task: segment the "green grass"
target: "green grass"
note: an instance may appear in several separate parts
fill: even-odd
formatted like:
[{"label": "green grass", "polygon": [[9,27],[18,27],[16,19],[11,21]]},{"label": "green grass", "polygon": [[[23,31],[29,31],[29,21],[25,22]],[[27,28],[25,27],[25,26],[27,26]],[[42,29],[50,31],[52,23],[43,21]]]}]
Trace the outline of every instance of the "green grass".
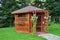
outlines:
[{"label": "green grass", "polygon": [[49,23],[52,25],[48,26],[48,31],[47,32],[60,36],[60,24],[53,23]]},{"label": "green grass", "polygon": [[47,40],[44,38],[36,36],[38,35],[32,34],[25,33],[19,32],[15,32],[15,29],[13,28],[0,28],[0,40]]}]

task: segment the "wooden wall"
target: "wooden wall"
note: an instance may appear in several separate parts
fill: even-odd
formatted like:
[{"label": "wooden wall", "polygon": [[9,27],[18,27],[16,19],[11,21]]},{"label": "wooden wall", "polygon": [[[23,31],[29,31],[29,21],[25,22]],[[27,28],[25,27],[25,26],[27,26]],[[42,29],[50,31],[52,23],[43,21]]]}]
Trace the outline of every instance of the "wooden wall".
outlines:
[{"label": "wooden wall", "polygon": [[[15,21],[14,22],[16,31],[25,32],[29,32],[27,33],[31,32],[32,24],[30,20],[31,16],[31,14],[29,13],[27,13],[26,17],[26,21],[24,18],[20,17],[17,16],[19,15],[15,15]],[[44,24],[45,20],[44,18],[45,14],[43,13],[41,13],[41,25],[40,23],[41,27],[40,25],[41,29],[41,33],[42,32],[44,31],[44,27],[45,23]],[[19,25],[18,22],[22,20],[25,20],[23,22],[25,23],[23,25]]]}]

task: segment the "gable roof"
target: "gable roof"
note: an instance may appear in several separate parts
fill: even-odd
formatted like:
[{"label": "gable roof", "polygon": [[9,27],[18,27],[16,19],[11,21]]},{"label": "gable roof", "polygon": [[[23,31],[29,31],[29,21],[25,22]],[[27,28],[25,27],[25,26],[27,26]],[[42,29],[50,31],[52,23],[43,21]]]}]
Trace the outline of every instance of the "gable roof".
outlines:
[{"label": "gable roof", "polygon": [[21,9],[17,10],[13,12],[12,13],[12,14],[19,13],[23,13],[35,11],[46,11],[43,9],[32,6],[28,6]]}]

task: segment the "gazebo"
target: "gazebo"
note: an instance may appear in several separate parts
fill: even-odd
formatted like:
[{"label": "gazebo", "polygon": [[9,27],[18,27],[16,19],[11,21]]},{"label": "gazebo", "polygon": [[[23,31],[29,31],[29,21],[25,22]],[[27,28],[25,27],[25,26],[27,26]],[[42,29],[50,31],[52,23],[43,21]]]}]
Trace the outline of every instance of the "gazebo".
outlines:
[{"label": "gazebo", "polygon": [[39,8],[32,6],[27,6],[23,8],[15,11],[11,13],[14,14],[15,18],[14,22],[16,31],[25,32],[31,33],[32,32],[31,28],[32,30],[32,27],[31,17],[35,12],[37,17],[38,17],[37,22],[36,26],[37,24],[36,28],[36,32],[44,32],[44,28],[47,22],[46,21],[47,17],[47,13],[48,11],[44,9]]}]

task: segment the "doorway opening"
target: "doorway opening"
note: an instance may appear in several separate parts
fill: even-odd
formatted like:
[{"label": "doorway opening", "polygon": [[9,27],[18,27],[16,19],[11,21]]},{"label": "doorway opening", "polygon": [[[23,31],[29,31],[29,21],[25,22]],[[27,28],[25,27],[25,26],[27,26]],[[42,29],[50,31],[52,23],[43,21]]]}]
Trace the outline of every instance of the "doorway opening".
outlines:
[{"label": "doorway opening", "polygon": [[[40,13],[36,13],[37,20],[36,27],[36,32],[41,32],[41,26],[40,28],[41,24],[41,14]],[[33,31],[31,29],[33,28],[31,27],[30,30],[31,33]],[[33,14],[30,15],[33,16]],[[31,23],[32,25],[30,26],[34,25]]]},{"label": "doorway opening", "polygon": [[38,17],[37,20],[36,28],[36,32],[41,32],[41,27],[40,29],[41,23],[41,15],[42,14],[38,13],[35,15]]}]

